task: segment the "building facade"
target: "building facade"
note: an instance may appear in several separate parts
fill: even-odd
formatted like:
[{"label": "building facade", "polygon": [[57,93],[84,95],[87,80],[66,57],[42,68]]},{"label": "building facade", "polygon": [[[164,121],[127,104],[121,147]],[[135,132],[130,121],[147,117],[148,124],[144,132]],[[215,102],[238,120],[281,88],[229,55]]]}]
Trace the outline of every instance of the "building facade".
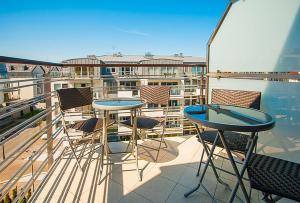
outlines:
[{"label": "building facade", "polygon": [[[142,55],[124,55],[120,53],[115,53],[117,54],[100,56],[90,55],[85,58],[76,58],[63,61],[64,64],[69,64],[71,65],[63,71],[69,71],[71,79],[67,81],[53,83],[54,90],[65,87],[85,87],[92,86],[95,98],[130,98],[139,97],[139,88],[146,85],[163,86],[171,86],[171,95],[169,105],[171,113],[169,113],[167,126],[173,129],[172,134],[176,133],[181,134],[186,129],[188,130],[184,133],[189,133],[188,127],[192,124],[184,122],[183,114],[183,109],[185,105],[190,105],[195,103],[199,100],[201,88],[204,88],[203,78],[206,72],[206,63],[205,58],[190,56],[184,56],[181,54],[175,54],[171,56],[167,56],[153,55],[149,53]],[[114,119],[121,121],[128,119],[130,115],[129,112],[113,112],[110,116]],[[151,108],[151,113],[156,112],[154,116],[162,116],[164,107],[157,105],[149,105],[144,108]],[[101,64],[101,67],[77,66],[72,66],[71,64]],[[130,130],[121,126],[117,126],[119,134]],[[187,65],[198,64],[194,66],[184,66]],[[105,64],[109,64],[109,67],[105,67]],[[159,63],[160,66],[154,65]],[[115,68],[112,64],[116,64]],[[141,66],[145,63],[145,67]],[[166,66],[161,65],[166,63]]]}]

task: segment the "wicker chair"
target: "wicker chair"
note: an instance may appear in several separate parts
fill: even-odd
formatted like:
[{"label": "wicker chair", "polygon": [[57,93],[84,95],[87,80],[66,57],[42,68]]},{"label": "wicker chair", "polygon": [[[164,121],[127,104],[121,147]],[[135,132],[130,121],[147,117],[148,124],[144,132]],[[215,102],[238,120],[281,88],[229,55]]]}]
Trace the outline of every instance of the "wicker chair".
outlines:
[{"label": "wicker chair", "polygon": [[[157,150],[157,154],[155,160],[156,161],[157,161],[159,153],[162,143],[167,147],[167,145],[164,139],[166,122],[167,120],[169,106],[170,94],[170,87],[164,86],[143,86],[140,90],[140,95],[141,99],[145,101],[146,104],[153,104],[162,105],[166,106],[166,109],[164,117],[159,117],[159,118],[140,115],[141,116],[137,116],[137,129],[139,129],[140,133],[138,133],[139,137],[143,139],[143,135],[146,135],[148,139],[148,137],[145,131],[149,131],[153,132],[160,138],[159,140],[155,139],[151,139],[159,142],[159,144],[158,148],[151,147],[146,145],[139,145],[141,146],[155,150]],[[123,125],[129,128],[132,128],[132,123],[131,118],[121,123]],[[160,133],[153,129],[158,127],[162,127],[162,132]]]},{"label": "wicker chair", "polygon": [[[212,93],[211,102],[213,104],[218,104],[233,105],[242,107],[253,108],[259,110],[260,108],[261,92],[249,91],[234,90],[218,89],[212,89]],[[235,132],[224,132],[224,135],[227,142],[228,146],[231,151],[243,154],[247,151],[247,145],[249,136],[241,133]],[[213,129],[207,129],[202,133],[202,137],[206,144],[213,144],[217,134],[217,131]],[[197,177],[199,175],[204,154],[204,149],[203,149],[197,173]],[[220,138],[216,144],[219,147],[224,148]],[[200,142],[200,139],[197,140]],[[214,154],[217,155],[219,154]]]},{"label": "wicker chair", "polygon": [[[282,197],[288,198],[300,202],[300,164],[268,156],[259,154],[253,154],[249,162],[247,169],[251,188],[253,188],[262,191],[264,195],[264,200],[267,202],[274,202],[278,200]],[[277,197],[273,197],[272,195],[277,195]]]},{"label": "wicker chair", "polygon": [[[92,118],[85,120],[77,121],[72,124],[66,125],[65,118],[66,112],[64,111],[74,108],[81,107],[89,105],[91,106],[93,99],[91,88],[70,88],[57,90],[60,108],[61,113],[62,117],[62,122],[66,135],[67,140],[69,143],[70,149],[76,160],[77,164],[81,170],[83,170],[79,162],[79,158],[76,155],[74,147],[83,143],[89,142],[94,145],[95,139],[95,134],[100,133],[101,129],[102,129],[103,125],[102,119],[96,118],[95,112],[96,111],[92,110],[93,116]],[[74,130],[83,132],[83,136],[74,140],[70,138],[69,131],[70,129],[74,129]],[[100,145],[100,148],[99,148],[101,156],[101,166],[103,163],[103,145]],[[102,165],[101,170],[104,169]],[[99,142],[101,137],[99,136]]]}]

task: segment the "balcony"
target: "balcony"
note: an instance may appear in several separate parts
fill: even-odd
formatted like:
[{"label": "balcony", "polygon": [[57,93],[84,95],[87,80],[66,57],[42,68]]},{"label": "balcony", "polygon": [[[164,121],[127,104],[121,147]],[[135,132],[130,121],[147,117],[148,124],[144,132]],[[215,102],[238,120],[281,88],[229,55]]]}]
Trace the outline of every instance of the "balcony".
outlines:
[{"label": "balcony", "polygon": [[[74,86],[78,84],[78,80],[71,77],[60,77],[60,73],[46,75],[38,79],[14,80],[0,82],[3,87],[0,91],[12,95],[16,92],[21,92],[25,89],[33,92],[38,84],[43,91],[38,97],[32,94],[32,98],[22,99],[7,106],[4,100],[0,116],[0,121],[33,106],[40,110],[18,123],[16,118],[14,124],[7,127],[0,135],[0,198],[4,199],[10,196],[15,201],[48,202],[200,202],[212,202],[212,198],[204,189],[200,189],[188,198],[183,197],[184,193],[195,187],[200,180],[196,175],[203,147],[196,137],[195,126],[183,116],[183,110],[186,105],[205,101],[207,90],[205,84],[207,80],[205,75],[201,74],[192,79],[193,83],[182,84],[155,80],[151,85],[166,85],[171,87],[170,94],[170,108],[166,124],[167,148],[162,149],[156,162],[154,158],[156,152],[143,147],[139,148],[138,156],[142,177],[141,182],[137,177],[135,167],[134,157],[131,153],[125,154],[112,154],[104,161],[104,170],[100,176],[98,145],[94,146],[88,144],[77,148],[76,152],[80,157],[80,164],[85,167],[83,173],[78,167],[74,158],[70,152],[65,137],[61,123],[61,116],[58,110],[58,102],[55,90]],[[120,86],[118,82],[109,87],[101,87],[100,78],[90,78],[87,83],[80,83],[93,88],[94,99],[114,97],[135,97],[139,99],[141,83],[134,86]],[[126,148],[132,133],[131,129],[125,129],[115,123],[109,131],[110,147],[112,151],[121,151]],[[230,196],[231,191],[215,179],[213,169],[209,168],[204,180],[205,186],[216,201],[222,202]],[[213,160],[218,169],[218,173],[222,180],[228,184],[230,188],[234,188],[235,180],[232,168],[227,160],[217,157]],[[67,121],[71,123],[74,121],[89,118],[90,114],[85,112],[86,108],[77,108],[70,112]],[[165,106],[154,105],[141,108],[142,112],[148,114],[165,114]],[[130,116],[129,111],[112,111],[110,116],[118,121]],[[252,189],[251,202],[261,202],[262,193]],[[157,145],[157,143],[148,139],[138,140],[139,144]],[[236,201],[240,199],[245,201],[241,189],[239,189]],[[249,181],[245,178],[246,191],[250,191]],[[223,156],[224,154],[221,148],[217,148],[217,152]],[[98,117],[102,117],[102,112],[97,112]],[[192,90],[192,94],[187,96]],[[204,157],[205,162],[208,157]]]},{"label": "balcony", "polygon": [[[4,57],[0,57],[0,63],[38,65],[50,67],[61,67],[62,71],[51,72],[37,78],[27,74],[7,75],[0,83],[0,201],[16,202],[213,202],[212,197],[218,202],[227,202],[231,191],[217,181],[210,166],[203,182],[211,196],[202,187],[188,198],[182,196],[200,182],[196,174],[203,147],[196,137],[195,126],[183,114],[183,109],[192,104],[212,102],[213,89],[232,89],[242,91],[255,91],[261,93],[261,110],[270,114],[276,121],[275,127],[271,130],[260,132],[257,148],[257,153],[294,162],[299,164],[300,141],[299,137],[300,125],[299,109],[300,99],[299,89],[300,71],[299,27],[300,23],[299,1],[287,1],[254,0],[252,1],[231,1],[219,23],[207,43],[207,57],[205,62],[194,64],[190,61],[183,64],[147,61],[144,65],[139,62],[119,64],[99,61],[75,62],[84,60],[69,60],[69,63],[53,63]],[[85,170],[81,172],[68,148],[59,111],[56,89],[71,87],[92,87],[94,99],[105,99],[113,97],[140,98],[140,86],[148,85],[171,85],[170,113],[167,120],[166,137],[168,147],[162,150],[155,162],[155,152],[141,146],[138,153],[139,167],[142,172],[142,181],[138,180],[135,169],[134,157],[130,154],[111,154],[104,164],[104,170],[100,178],[98,144],[94,148],[89,144],[78,147],[76,151]],[[110,148],[114,151],[125,150],[132,132],[129,128],[124,129],[116,123],[108,131]],[[216,156],[213,161],[218,168],[217,173],[232,189],[236,180],[229,161]],[[90,118],[89,108],[78,108],[71,111],[67,122]],[[148,105],[141,109],[143,113],[154,114],[165,114],[166,108],[160,105]],[[128,111],[111,112],[110,117],[117,121],[125,120],[131,115]],[[21,119],[12,117],[33,106],[40,110]],[[263,194],[252,188],[250,202],[263,202]],[[233,202],[246,202],[239,187],[237,195]],[[20,100],[10,104],[6,99],[17,93]],[[244,181],[247,190],[250,194],[249,178],[247,172]],[[138,143],[157,144],[149,139],[140,139]],[[218,155],[226,157],[227,153],[217,147]],[[289,203],[294,201],[283,198],[278,203]],[[100,70],[111,68],[110,72],[103,74]],[[275,179],[285,173],[281,172],[274,175]],[[95,116],[102,117],[102,112],[98,111]],[[299,177],[299,168],[293,172]],[[291,182],[295,180],[289,177],[285,179]],[[238,155],[234,155],[234,160],[238,160]],[[10,80],[12,75],[17,80]],[[298,187],[297,184],[286,184]],[[17,86],[9,85],[16,82]],[[209,158],[204,156],[204,162]],[[276,182],[273,186],[281,185]],[[224,103],[228,100],[225,96]]]},{"label": "balcony", "polygon": [[[157,202],[200,202],[211,202],[211,199],[204,190],[200,190],[194,194],[190,198],[186,198],[182,195],[198,184],[199,178],[195,176],[201,152],[201,145],[194,136],[167,137],[167,143],[169,147],[161,152],[157,162],[154,162],[155,153],[151,154],[152,152],[146,149],[141,149],[139,153],[139,165],[142,170],[143,177],[141,182],[137,177],[135,169],[134,157],[130,155],[110,155],[110,162],[105,162],[104,169],[101,178],[101,185],[96,184],[99,178],[99,161],[97,151],[91,155],[89,145],[80,152],[83,156],[80,163],[84,164],[85,168],[84,174],[79,170],[73,158],[67,155],[58,158],[35,192],[32,200],[38,202],[57,202],[61,201],[66,202]],[[223,185],[217,184],[212,172],[210,171],[204,182],[218,201],[222,201],[231,194]],[[112,150],[123,150],[126,146],[126,142],[111,143]],[[233,187],[233,183],[231,175],[220,172],[221,177]],[[251,202],[259,202],[259,195],[257,191],[253,191]],[[222,168],[229,168],[227,164],[220,160],[215,161]]]},{"label": "balcony", "polygon": [[[170,117],[167,122],[167,128],[166,132],[169,147],[161,152],[158,163],[154,161],[151,154],[152,152],[142,148],[139,154],[140,166],[143,170],[143,180],[132,179],[135,172],[129,170],[133,165],[130,154],[109,156],[114,163],[106,162],[105,171],[102,175],[101,184],[97,185],[98,170],[97,151],[90,153],[90,145],[78,150],[83,155],[81,161],[86,167],[84,174],[74,165],[74,161],[68,152],[64,134],[61,125],[61,116],[58,111],[57,99],[55,89],[63,87],[69,87],[75,84],[76,79],[65,76],[69,74],[55,72],[47,76],[38,78],[1,81],[4,86],[0,91],[10,95],[18,94],[21,100],[9,105],[4,100],[1,109],[0,119],[10,117],[32,106],[41,110],[37,113],[30,116],[21,122],[14,121],[14,125],[8,126],[6,130],[1,133],[0,151],[0,198],[4,199],[8,195],[16,201],[25,201],[24,199],[32,201],[82,201],[87,202],[100,200],[105,202],[130,201],[137,198],[141,201],[155,201],[153,194],[157,189],[148,192],[148,188],[161,183],[164,187],[160,189],[160,196],[154,197],[163,200],[173,201],[178,190],[187,189],[192,186],[184,182],[190,180],[183,178],[181,183],[177,178],[187,169],[192,172],[197,167],[195,154],[201,147],[195,140],[195,136],[186,135],[185,132],[194,133],[193,126],[182,116],[183,103],[170,107]],[[139,97],[139,86],[130,87],[116,86],[105,88],[97,86],[98,78],[93,78],[93,82],[88,84],[93,87],[95,99],[106,97],[110,91],[117,92],[131,91],[133,96]],[[124,148],[132,131],[114,131],[110,133],[110,145],[113,150]],[[86,119],[90,115],[82,113],[82,109],[76,109],[69,121]],[[185,85],[171,87],[172,96],[184,98],[180,93],[185,91]],[[161,106],[142,109],[143,112],[154,113],[164,113],[165,109]],[[34,93],[37,85],[42,87],[43,92],[36,97]],[[22,99],[24,90],[33,97]],[[118,117],[123,112],[112,112],[112,116]],[[194,99],[204,98],[205,95],[195,95]],[[119,125],[115,125],[113,129],[118,129]],[[187,156],[187,152],[193,154],[193,156]],[[195,158],[195,163],[188,158]],[[101,116],[101,112],[97,112],[97,116]],[[194,148],[188,143],[194,143]],[[75,198],[74,194],[80,195]]]}]

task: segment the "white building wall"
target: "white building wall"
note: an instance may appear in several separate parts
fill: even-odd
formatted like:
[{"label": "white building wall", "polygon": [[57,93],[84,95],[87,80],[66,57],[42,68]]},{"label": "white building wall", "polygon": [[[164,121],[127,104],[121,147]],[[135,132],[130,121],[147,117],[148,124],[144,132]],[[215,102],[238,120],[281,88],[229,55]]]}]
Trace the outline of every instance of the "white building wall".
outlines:
[{"label": "white building wall", "polygon": [[[210,46],[209,59],[209,72],[216,72],[219,70],[222,72],[275,72],[300,71],[300,0],[248,0],[244,1],[240,0],[233,4],[220,28]],[[276,119],[276,126],[271,131],[261,132],[259,138],[258,152],[265,153],[277,157],[299,162],[300,138],[300,118],[299,114],[300,92],[300,83],[292,83],[271,81],[231,79],[220,79],[210,78],[209,83],[210,93],[213,88],[247,90],[258,91],[262,92],[262,102],[261,106],[262,110],[271,114]]]},{"label": "white building wall", "polygon": [[209,68],[210,72],[225,71],[239,72],[244,71],[260,72],[281,71],[291,71],[300,70],[300,59],[299,41],[300,31],[299,18],[300,0],[248,0],[244,1],[240,0],[233,4],[231,8],[214,39],[210,47]]}]

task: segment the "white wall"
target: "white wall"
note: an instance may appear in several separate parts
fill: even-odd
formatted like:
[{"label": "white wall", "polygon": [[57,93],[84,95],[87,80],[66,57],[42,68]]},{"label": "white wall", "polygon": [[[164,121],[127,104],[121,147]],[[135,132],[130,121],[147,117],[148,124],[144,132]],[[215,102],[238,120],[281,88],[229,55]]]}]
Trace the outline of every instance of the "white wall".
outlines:
[{"label": "white wall", "polygon": [[210,50],[210,61],[209,68],[211,72],[216,72],[216,70],[227,71],[250,71],[257,72],[264,71],[268,72],[273,71],[300,71],[300,47],[299,38],[300,34],[299,15],[300,0],[240,0],[233,4],[223,23],[213,41]]},{"label": "white wall", "polygon": [[[233,4],[228,14],[210,46],[209,71],[215,73],[218,69],[222,72],[275,72],[300,71],[300,0],[240,0]],[[260,133],[258,151],[269,155],[294,161],[300,163],[299,157],[300,151],[300,83],[295,83],[255,80],[214,78],[210,78],[209,83],[209,90],[215,88],[260,91],[262,93],[262,101],[261,106],[262,110],[272,115],[276,121],[276,126],[270,131]]]}]

